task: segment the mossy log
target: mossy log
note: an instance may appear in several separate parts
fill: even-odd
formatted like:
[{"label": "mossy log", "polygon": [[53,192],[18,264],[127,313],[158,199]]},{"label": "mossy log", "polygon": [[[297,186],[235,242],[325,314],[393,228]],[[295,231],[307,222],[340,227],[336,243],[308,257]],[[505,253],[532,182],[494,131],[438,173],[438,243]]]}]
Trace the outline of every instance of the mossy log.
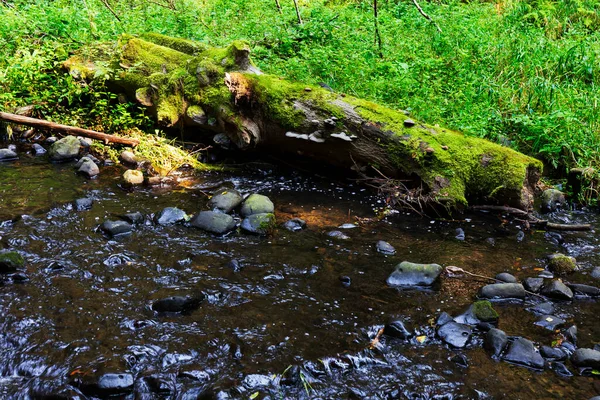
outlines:
[{"label": "mossy log", "polygon": [[112,51],[87,49],[67,60],[64,65],[74,77],[88,79],[94,76],[99,65],[106,69],[107,61],[113,74],[110,83],[148,108],[158,123],[166,127],[183,127],[195,129],[199,132],[224,133],[241,149],[261,148],[272,151],[296,154],[340,167],[365,170],[370,167],[391,178],[406,179],[407,186],[418,187],[427,198],[454,208],[472,203],[505,205],[526,210],[531,208],[535,186],[540,176],[542,165],[539,161],[502,146],[450,130],[412,120],[404,113],[364,100],[330,91],[318,86],[292,82],[260,72],[249,59],[250,49],[246,42],[236,41],[225,48],[211,48],[200,43],[153,34],[138,37],[123,35]]}]

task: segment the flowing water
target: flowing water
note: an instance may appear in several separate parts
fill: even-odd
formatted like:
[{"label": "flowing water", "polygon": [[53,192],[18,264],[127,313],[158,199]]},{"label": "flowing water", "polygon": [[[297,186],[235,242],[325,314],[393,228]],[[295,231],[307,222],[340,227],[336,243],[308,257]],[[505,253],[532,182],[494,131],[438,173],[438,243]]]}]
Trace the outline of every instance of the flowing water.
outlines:
[{"label": "flowing water", "polygon": [[[200,176],[181,176],[181,185],[173,189],[145,188],[127,191],[119,186],[120,167],[104,167],[99,178],[91,181],[76,175],[72,164],[55,165],[23,156],[20,161],[0,165],[0,249],[18,250],[26,259],[27,282],[6,281],[0,288],[0,399],[65,399],[104,398],[85,385],[105,373],[132,374],[134,385],[113,398],[142,399],[291,399],[302,398],[337,399],[586,399],[600,393],[600,378],[587,372],[583,376],[567,362],[572,377],[564,377],[549,369],[536,371],[492,359],[482,348],[482,333],[476,331],[466,349],[451,349],[435,336],[434,321],[443,310],[454,316],[466,310],[484,282],[471,277],[445,278],[431,290],[399,290],[388,287],[385,280],[396,264],[404,260],[454,265],[488,277],[507,270],[521,279],[539,274],[545,255],[559,251],[576,257],[582,270],[567,279],[599,286],[589,275],[593,267],[600,265],[596,232],[563,233],[564,244],[541,231],[519,234],[519,229],[496,214],[460,215],[456,221],[441,221],[399,212],[384,219],[373,218],[384,201],[361,187],[308,176],[263,165],[227,173],[210,172]],[[258,192],[269,196],[275,204],[278,224],[296,216],[307,221],[307,229],[292,233],[280,227],[268,238],[235,232],[219,238],[184,224],[157,227],[151,217],[165,207],[179,207],[190,215],[206,208],[206,190],[227,181],[245,194]],[[561,334],[534,326],[537,317],[524,308],[540,301],[533,296],[524,302],[494,303],[499,315],[499,327],[510,335],[526,337],[539,345],[551,345]],[[555,314],[578,327],[578,347],[592,347],[600,341],[600,304],[592,299],[558,303]],[[137,210],[149,217],[128,236],[109,239],[96,228],[101,222]],[[182,314],[160,314],[151,310],[152,301],[174,295],[199,295],[206,295],[198,310]],[[377,335],[380,328],[393,318],[402,318],[418,336],[406,342]],[[600,225],[595,212],[562,212],[554,218]],[[355,229],[344,230],[351,240],[342,241],[330,238],[324,233],[366,217]],[[86,196],[95,200],[91,211],[74,211],[71,201]],[[394,257],[379,254],[373,245],[379,240],[389,241],[396,249]],[[467,367],[451,360],[458,354],[466,355]],[[455,239],[456,227],[465,230],[465,241]],[[350,287],[341,283],[340,276],[350,277]]]}]

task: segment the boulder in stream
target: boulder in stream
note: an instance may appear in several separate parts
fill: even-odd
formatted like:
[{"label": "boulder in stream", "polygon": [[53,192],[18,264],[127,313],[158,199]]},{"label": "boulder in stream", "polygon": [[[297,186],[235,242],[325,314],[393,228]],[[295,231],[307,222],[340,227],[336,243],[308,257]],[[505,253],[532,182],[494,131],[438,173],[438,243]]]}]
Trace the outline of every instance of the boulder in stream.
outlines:
[{"label": "boulder in stream", "polygon": [[76,164],[76,168],[78,168],[77,172],[89,178],[92,178],[96,176],[100,173],[99,167],[97,165],[94,161],[87,157],[82,157],[78,163]]},{"label": "boulder in stream", "polygon": [[442,271],[442,267],[437,264],[421,264],[404,261],[396,266],[395,269],[387,279],[387,285],[394,287],[403,286],[407,287],[414,286],[431,286],[438,278]]},{"label": "boulder in stream", "polygon": [[526,293],[524,288],[522,284],[516,283],[497,283],[495,284],[490,284],[483,287],[480,291],[479,296],[483,298],[490,299],[521,299],[525,298]]},{"label": "boulder in stream", "polygon": [[572,257],[563,254],[557,253],[548,256],[548,268],[556,275],[561,276],[569,274],[575,272],[577,268],[576,263],[576,259]]},{"label": "boulder in stream", "polygon": [[253,194],[246,198],[243,203],[241,210],[241,215],[245,217],[255,214],[272,213],[274,212],[274,205],[270,199],[266,196],[258,194]]},{"label": "boulder in stream", "polygon": [[384,335],[405,340],[411,338],[414,334],[406,328],[404,322],[401,320],[395,320],[385,325],[383,333]]},{"label": "boulder in stream", "polygon": [[236,208],[242,203],[243,199],[242,195],[238,191],[234,189],[223,188],[216,191],[212,198],[208,202],[209,207],[214,210],[219,210],[225,213],[229,213]]},{"label": "boulder in stream", "polygon": [[162,299],[155,301],[152,305],[152,309],[157,312],[161,312],[182,313],[189,312],[198,309],[202,300],[205,298],[203,294],[200,296],[174,296]]},{"label": "boulder in stream", "polygon": [[132,226],[128,223],[124,221],[105,221],[100,225],[100,229],[111,237],[128,234],[132,232]]},{"label": "boulder in stream", "polygon": [[51,161],[59,162],[64,161],[68,161],[73,159],[77,157],[79,153],[81,144],[79,140],[73,136],[67,136],[55,142],[51,145],[48,153]]},{"label": "boulder in stream", "polygon": [[6,161],[10,161],[18,159],[17,155],[14,151],[9,149],[3,148],[4,149],[0,149],[0,162]]},{"label": "boulder in stream", "polygon": [[573,300],[573,294],[572,290],[567,287],[562,281],[558,280],[552,280],[551,282],[545,285],[541,291],[541,294],[550,298],[558,300]]},{"label": "boulder in stream", "polygon": [[541,212],[552,212],[562,207],[566,204],[566,200],[564,195],[561,191],[554,189],[547,189],[542,193],[541,198]]},{"label": "boulder in stream", "polygon": [[504,272],[497,274],[495,277],[495,279],[506,283],[516,283],[518,282],[515,276],[511,274],[506,272]]},{"label": "boulder in stream", "polygon": [[182,210],[178,208],[174,207],[166,207],[157,215],[156,222],[160,225],[169,225],[185,221],[189,218],[186,213]]},{"label": "boulder in stream", "polygon": [[6,251],[0,253],[0,273],[8,273],[16,271],[16,270],[24,267],[25,263],[24,259],[18,252],[14,251]]},{"label": "boulder in stream", "polygon": [[484,348],[494,357],[499,357],[504,350],[508,342],[508,338],[504,331],[499,329],[493,328],[486,333],[484,340]]},{"label": "boulder in stream", "polygon": [[587,368],[600,369],[600,351],[588,348],[580,348],[575,351],[571,357],[571,361],[574,365],[578,367]]},{"label": "boulder in stream", "polygon": [[468,325],[457,323],[452,321],[445,324],[438,328],[437,333],[440,338],[446,343],[454,347],[459,348],[465,347],[469,340],[471,336],[472,330]]},{"label": "boulder in stream", "polygon": [[541,278],[530,277],[523,280],[523,285],[525,289],[529,291],[534,293],[538,293],[541,289],[544,283],[544,279],[542,278]]},{"label": "boulder in stream", "polygon": [[379,240],[376,244],[376,248],[379,253],[386,255],[394,255],[396,252],[395,248],[389,243],[385,241],[381,240]]},{"label": "boulder in stream", "polygon": [[129,169],[131,170],[124,171],[123,178],[126,184],[131,185],[141,185],[144,181],[144,176],[142,171]]},{"label": "boulder in stream", "polygon": [[202,211],[191,221],[191,225],[197,228],[216,234],[223,234],[230,231],[235,228],[235,220],[230,215],[219,212],[211,211]]},{"label": "boulder in stream", "polygon": [[582,296],[592,297],[596,297],[600,296],[600,288],[594,286],[582,284],[568,284],[568,287],[573,291],[575,295]]},{"label": "boulder in stream", "polygon": [[516,364],[536,369],[543,369],[544,365],[544,360],[530,340],[523,338],[517,338],[512,342],[511,342],[503,360]]},{"label": "boulder in stream", "polygon": [[275,215],[272,213],[259,213],[250,215],[243,220],[241,224],[241,228],[245,231],[250,233],[262,235],[267,235],[271,233],[275,227]]},{"label": "boulder in stream", "polygon": [[299,231],[305,228],[306,226],[306,221],[303,220],[298,218],[294,218],[289,220],[284,223],[283,227],[289,231],[294,232]]},{"label": "boulder in stream", "polygon": [[543,328],[553,331],[557,328],[565,324],[566,322],[565,320],[560,318],[553,315],[542,315],[534,324]]}]

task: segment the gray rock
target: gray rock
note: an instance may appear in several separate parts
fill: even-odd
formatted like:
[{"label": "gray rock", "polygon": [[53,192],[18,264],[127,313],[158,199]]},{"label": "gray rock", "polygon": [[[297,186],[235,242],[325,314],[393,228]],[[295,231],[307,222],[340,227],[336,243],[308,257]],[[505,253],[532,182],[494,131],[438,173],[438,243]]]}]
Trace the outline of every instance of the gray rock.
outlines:
[{"label": "gray rock", "polygon": [[359,227],[355,224],[349,223],[345,223],[338,227],[340,229],[354,229]]},{"label": "gray rock", "polygon": [[169,225],[177,223],[186,221],[188,218],[187,214],[182,210],[178,208],[174,207],[165,207],[159,214],[156,219],[156,222],[160,225]]},{"label": "gray rock", "polygon": [[541,289],[545,280],[542,278],[537,278],[529,277],[530,278],[526,278],[523,282],[523,285],[525,289],[534,293],[538,293]]},{"label": "gray rock", "polygon": [[587,368],[600,369],[600,351],[595,350],[587,348],[580,348],[575,351],[571,358],[571,362],[578,367]]},{"label": "gray rock", "polygon": [[58,138],[54,136],[51,136],[45,139],[45,143],[50,144],[50,145],[56,142],[57,140],[58,142]]},{"label": "gray rock", "polygon": [[144,215],[140,212],[134,212],[132,213],[127,213],[123,215],[120,216],[120,218],[127,222],[131,224],[135,224],[135,225],[143,223],[145,219]]},{"label": "gray rock", "polygon": [[436,321],[436,326],[441,326],[453,320],[452,316],[445,312],[442,312],[439,316]]},{"label": "gray rock", "polygon": [[93,200],[89,198],[81,198],[75,200],[74,204],[77,211],[82,211],[91,209],[93,204]]},{"label": "gray rock", "polygon": [[81,158],[81,163],[78,169],[78,173],[80,173],[89,178],[92,178],[96,176],[100,173],[99,168],[92,160],[86,157]]},{"label": "gray rock", "polygon": [[556,348],[547,346],[542,346],[540,349],[540,353],[544,358],[557,361],[561,361],[566,360],[567,356],[567,354],[562,350],[560,348]]},{"label": "gray rock", "polygon": [[199,308],[201,302],[205,297],[202,293],[202,295],[193,297],[189,296],[174,296],[162,299],[155,301],[152,305],[152,310],[159,312],[172,312],[174,313],[189,312]]},{"label": "gray rock", "polygon": [[455,239],[459,240],[460,241],[464,241],[465,239],[465,233],[463,229],[461,228],[457,228],[455,231]]},{"label": "gray rock", "polygon": [[506,361],[531,368],[539,369],[543,369],[544,365],[544,359],[537,351],[532,341],[522,338],[516,338],[510,345],[504,357]]},{"label": "gray rock", "polygon": [[218,133],[220,134],[216,134],[213,138],[213,142],[222,148],[227,150],[233,147],[233,143],[230,138],[226,135],[222,133]]},{"label": "gray rock", "polygon": [[592,270],[591,274],[592,278],[600,280],[600,267],[596,267]]},{"label": "gray rock", "polygon": [[78,156],[81,144],[77,138],[73,136],[66,136],[52,144],[49,150],[49,154],[50,160],[55,161],[68,161],[73,159]]},{"label": "gray rock", "polygon": [[18,159],[18,158],[17,154],[13,151],[9,149],[3,148],[4,149],[0,149],[0,162],[3,161],[10,161]]},{"label": "gray rock", "polygon": [[469,340],[472,332],[471,328],[467,325],[461,324],[452,321],[445,324],[438,328],[437,333],[440,338],[446,343],[452,346],[457,348],[461,348],[465,346]]},{"label": "gray rock", "polygon": [[570,341],[574,343],[577,343],[577,338],[578,330],[576,325],[573,325],[566,330],[565,331],[565,337]]},{"label": "gray rock", "polygon": [[573,375],[565,365],[561,362],[551,362],[550,364],[550,368],[559,375],[563,377],[569,377],[573,376]]},{"label": "gray rock", "polygon": [[493,328],[486,333],[484,340],[484,348],[494,357],[499,357],[505,348],[508,342],[508,338],[504,331],[499,329]]},{"label": "gray rock", "polygon": [[93,143],[93,139],[79,136],[77,138],[79,141],[82,147],[86,148],[86,149],[90,147]]},{"label": "gray rock", "polygon": [[275,215],[271,213],[260,213],[250,215],[243,220],[241,224],[241,228],[245,231],[251,233],[263,235],[269,234],[275,226]]},{"label": "gray rock", "polygon": [[120,154],[119,158],[122,163],[127,165],[130,166],[136,166],[138,162],[138,160],[134,153],[130,151],[124,151]]},{"label": "gray rock", "polygon": [[123,177],[124,181],[129,185],[139,185],[143,183],[144,181],[144,176],[142,171],[136,170],[131,170],[131,169],[124,172]]},{"label": "gray rock", "polygon": [[104,232],[110,236],[115,236],[127,234],[131,233],[133,229],[131,225],[124,221],[105,221],[100,225],[100,229]]},{"label": "gray rock", "polygon": [[462,367],[466,367],[465,368],[469,366],[468,359],[465,354],[457,354],[450,358],[450,362],[451,361]]},{"label": "gray rock", "polygon": [[480,291],[479,296],[483,298],[492,299],[511,299],[509,298],[521,299],[525,298],[526,293],[523,285],[516,283],[497,283],[484,286]]},{"label": "gray rock", "polygon": [[283,226],[286,230],[294,232],[299,231],[305,228],[307,223],[303,220],[298,218],[294,218],[285,222]]},{"label": "gray rock", "polygon": [[555,211],[560,208],[566,204],[566,200],[564,194],[558,190],[554,189],[547,189],[542,193],[541,198],[541,212],[551,212]]},{"label": "gray rock", "polygon": [[379,253],[386,255],[394,255],[396,252],[395,248],[392,245],[385,241],[381,240],[379,240],[376,244],[376,248]]},{"label": "gray rock", "polygon": [[46,153],[47,152],[45,148],[39,144],[37,143],[36,143],[32,145],[32,148],[33,152],[36,156],[40,156]]},{"label": "gray rock", "polygon": [[219,189],[216,193],[208,202],[209,207],[214,210],[219,210],[226,213],[230,213],[234,209],[242,203],[243,199],[242,195],[238,191],[234,189]]},{"label": "gray rock", "polygon": [[248,389],[254,389],[262,387],[267,387],[271,385],[271,379],[269,376],[257,374],[246,375],[242,383]]},{"label": "gray rock", "polygon": [[335,230],[333,231],[327,232],[326,235],[332,238],[340,240],[349,240],[350,238],[350,237],[340,231]]},{"label": "gray rock", "polygon": [[197,228],[216,234],[223,234],[230,231],[235,228],[235,221],[230,215],[218,212],[210,211],[202,211],[192,220],[191,225]]},{"label": "gray rock", "polygon": [[541,291],[541,294],[548,297],[559,300],[572,300],[573,296],[573,292],[565,284],[558,280],[552,280],[551,282],[545,285]]},{"label": "gray rock", "polygon": [[516,278],[512,274],[504,272],[496,275],[495,278],[496,279],[506,283],[516,283],[518,282]]},{"label": "gray rock", "polygon": [[253,214],[274,213],[274,206],[271,200],[267,197],[263,195],[257,194],[252,194],[243,202],[241,210],[241,215],[245,217]]},{"label": "gray rock", "polygon": [[132,391],[134,386],[134,379],[132,375],[127,373],[108,373],[99,377],[97,385],[98,389],[104,394],[116,395],[120,394],[124,394],[128,393]]},{"label": "gray rock", "polygon": [[16,270],[24,267],[25,263],[24,259],[18,252],[14,251],[6,251],[0,253],[0,273],[8,273],[16,271]]},{"label": "gray rock", "polygon": [[400,320],[395,320],[385,325],[384,329],[383,334],[388,336],[398,338],[404,340],[408,339],[413,336],[412,332],[408,330],[405,326],[404,322]]},{"label": "gray rock", "polygon": [[592,297],[596,297],[600,296],[600,288],[594,286],[581,284],[569,284],[568,287],[577,295],[587,296]]},{"label": "gray rock", "polygon": [[438,278],[442,271],[442,267],[437,264],[420,264],[404,261],[396,266],[395,269],[387,279],[387,284],[390,286],[431,286]]},{"label": "gray rock", "polygon": [[546,315],[552,314],[554,312],[555,308],[553,303],[549,302],[545,302],[537,305],[528,309],[528,310],[537,314]]},{"label": "gray rock", "polygon": [[565,324],[566,322],[565,320],[557,317],[553,315],[542,315],[534,324],[543,328],[553,331],[558,327],[559,327]]}]

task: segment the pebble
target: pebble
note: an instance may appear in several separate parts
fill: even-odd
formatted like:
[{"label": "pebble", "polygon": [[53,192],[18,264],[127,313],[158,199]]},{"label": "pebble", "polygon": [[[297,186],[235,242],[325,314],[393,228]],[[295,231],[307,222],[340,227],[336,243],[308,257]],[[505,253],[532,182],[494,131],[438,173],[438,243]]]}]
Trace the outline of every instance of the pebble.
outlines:
[{"label": "pebble", "polygon": [[125,171],[123,175],[123,178],[126,183],[130,185],[141,185],[144,181],[144,176],[142,172],[143,171],[135,170],[130,170],[132,169]]},{"label": "pebble", "polygon": [[89,178],[92,178],[98,175],[100,172],[99,168],[96,163],[87,157],[83,157],[78,164],[78,173],[79,173]]},{"label": "pebble", "polygon": [[406,118],[403,123],[404,127],[410,128],[411,127],[415,126],[415,121],[409,118]]},{"label": "pebble", "polygon": [[396,252],[395,248],[392,245],[385,241],[381,240],[379,240],[376,244],[376,248],[379,253],[386,255],[394,255]]},{"label": "pebble", "polygon": [[156,222],[160,225],[169,225],[177,223],[186,221],[188,218],[187,214],[182,210],[178,208],[174,207],[166,207],[161,211],[157,217]]},{"label": "pebble", "polygon": [[34,143],[32,146],[33,154],[37,156],[40,156],[46,153],[47,151],[44,147],[37,143]]},{"label": "pebble", "polygon": [[74,204],[77,211],[82,211],[91,209],[93,204],[93,200],[89,198],[81,198],[75,200]]},{"label": "pebble", "polygon": [[592,278],[600,280],[600,267],[596,267],[592,270],[591,274]]},{"label": "pebble", "polygon": [[348,276],[340,276],[339,279],[343,287],[347,288],[351,286],[351,278]]},{"label": "pebble", "polygon": [[135,225],[143,223],[145,219],[144,215],[140,212],[135,212],[131,213],[127,213],[123,215],[120,216],[120,218],[131,224],[135,224]]},{"label": "pebble", "polygon": [[456,239],[460,241],[464,241],[465,239],[465,233],[463,229],[461,228],[457,228],[455,231],[455,239]]},{"label": "pebble", "polygon": [[294,218],[285,222],[283,226],[289,231],[294,232],[300,231],[306,227],[306,222],[303,220],[298,218]]},{"label": "pebble", "polygon": [[117,236],[131,233],[133,228],[130,224],[124,221],[105,221],[100,225],[100,229],[104,232],[110,236]]},{"label": "pebble", "polygon": [[348,240],[351,238],[340,231],[335,230],[333,231],[327,232],[327,236],[328,236],[335,239],[342,240]]}]

